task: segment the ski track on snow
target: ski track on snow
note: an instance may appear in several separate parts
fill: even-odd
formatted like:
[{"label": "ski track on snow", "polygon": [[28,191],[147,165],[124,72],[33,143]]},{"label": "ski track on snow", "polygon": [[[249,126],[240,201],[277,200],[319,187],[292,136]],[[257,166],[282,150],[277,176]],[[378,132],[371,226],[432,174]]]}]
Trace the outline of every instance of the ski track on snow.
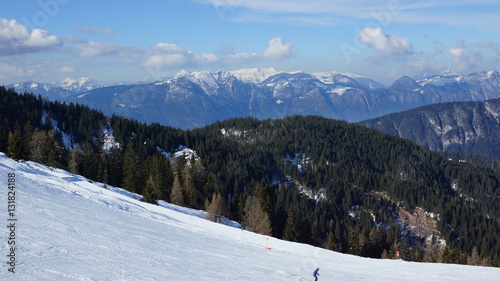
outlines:
[{"label": "ski track on snow", "polygon": [[[53,170],[33,162],[18,163],[0,154],[0,220],[6,224],[6,197],[7,173],[16,172],[16,206],[18,218],[16,232],[16,256],[18,261],[15,274],[7,273],[7,227],[0,228],[0,280],[187,280],[314,280],[311,273],[316,267],[320,268],[320,280],[489,280],[496,280],[500,274],[500,269],[459,265],[415,263],[398,260],[377,260],[342,254],[307,245],[283,241],[270,237],[265,245],[267,237],[239,229],[237,223],[231,222],[232,227],[203,220],[204,212],[180,207],[162,201],[159,206],[144,203],[137,200],[140,196],[114,187],[92,182],[82,177],[60,170]],[[265,250],[266,245],[273,249]]]}]

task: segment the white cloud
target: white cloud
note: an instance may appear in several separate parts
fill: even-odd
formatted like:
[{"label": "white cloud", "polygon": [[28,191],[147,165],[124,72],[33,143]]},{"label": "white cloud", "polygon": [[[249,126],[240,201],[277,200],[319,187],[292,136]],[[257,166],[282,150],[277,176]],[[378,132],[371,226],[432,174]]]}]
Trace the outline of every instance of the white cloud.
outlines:
[{"label": "white cloud", "polygon": [[88,41],[83,43],[77,44],[74,48],[79,56],[84,57],[90,57],[105,56],[123,58],[136,58],[142,55],[143,51],[137,48],[117,45],[103,42]]},{"label": "white cloud", "polygon": [[380,53],[387,55],[405,55],[413,53],[413,47],[407,38],[404,38],[394,35],[385,34],[381,28],[365,27],[360,33],[358,38],[361,43],[366,45],[370,47]]},{"label": "white cloud", "polygon": [[190,61],[191,53],[183,48],[171,43],[158,43],[148,50],[149,56],[147,60],[143,64],[144,66],[149,67],[159,68],[164,67],[174,67],[186,65]]},{"label": "white cloud", "polygon": [[182,53],[186,52],[185,49],[174,44],[168,43],[159,43],[155,45],[152,48],[153,51],[157,51],[163,53]]},{"label": "white cloud", "polygon": [[93,41],[89,41],[82,44],[77,45],[75,48],[78,52],[79,55],[83,57],[92,57],[96,56],[109,55],[115,53],[121,49],[121,47],[119,46],[108,43],[98,42]]},{"label": "white cloud", "polygon": [[143,65],[147,67],[158,68],[167,67],[165,68],[174,67],[209,67],[215,65],[235,65],[246,64],[265,61],[282,60],[294,56],[293,43],[286,43],[283,39],[278,37],[270,40],[266,49],[259,53],[249,53],[245,52],[239,53],[234,53],[232,47],[224,52],[216,51],[213,53],[194,53],[174,44],[168,43],[159,43],[147,50],[148,56]]},{"label": "white cloud", "polygon": [[80,26],[76,29],[82,33],[87,34],[91,34],[102,33],[108,35],[112,35],[116,34],[116,31],[112,30],[114,29],[106,28],[102,28],[95,26]]},{"label": "white cloud", "polygon": [[274,38],[269,41],[269,45],[268,47],[263,53],[264,58],[274,60],[279,60],[287,58],[294,56],[293,47],[293,43],[285,43],[283,39],[281,38]]},{"label": "white cloud", "polygon": [[[460,26],[494,29],[500,22],[500,18],[497,11],[495,10],[500,1],[496,0],[466,0],[444,1],[416,0],[411,1],[393,0],[353,0],[349,1],[341,0],[311,0],[307,1],[301,0],[190,0],[212,5],[222,21],[227,19],[250,22],[269,21],[278,22],[291,21],[295,23],[316,24],[322,25],[326,24],[333,25],[343,22],[349,22],[353,19],[372,20],[379,20],[373,15],[382,15],[382,21],[397,22],[426,23],[436,23],[454,26]],[[463,9],[468,5],[473,5],[475,9]],[[287,14],[291,16],[285,20],[282,16]],[[446,8],[446,13],[441,12]]]},{"label": "white cloud", "polygon": [[75,67],[71,66],[63,66],[59,68],[58,71],[64,73],[74,73],[76,71]]},{"label": "white cloud", "polygon": [[35,29],[31,30],[27,27],[17,22],[16,20],[0,19],[0,56],[37,52],[55,47],[60,47],[63,43],[59,38],[53,35],[50,35],[48,31],[40,29]]},{"label": "white cloud", "polygon": [[450,47],[449,52],[452,56],[455,63],[456,63],[456,67],[458,71],[464,72],[473,70],[478,63],[482,61],[482,56],[480,52],[478,51],[464,51],[464,49],[459,47],[460,48],[451,48]]},{"label": "white cloud", "polygon": [[150,67],[157,67],[155,68],[164,67],[172,67],[181,66],[185,64],[187,60],[186,56],[182,54],[178,53],[176,54],[172,54],[154,55],[149,58],[144,64],[145,66]]},{"label": "white cloud", "polygon": [[7,57],[0,57],[0,80],[2,80],[6,83],[8,81],[14,82],[14,80],[23,80],[27,77],[32,77],[36,75],[43,75],[48,73],[44,67],[43,62],[35,61],[28,61],[23,57],[5,56]]},{"label": "white cloud", "polygon": [[52,35],[50,35],[48,31],[40,29],[35,29],[31,31],[29,38],[28,38],[23,42],[22,46],[23,46],[35,49],[38,48],[42,48],[58,46],[62,45],[61,41],[56,36]]},{"label": "white cloud", "polygon": [[201,53],[203,54],[198,54],[194,55],[193,60],[198,63],[203,65],[216,63],[219,59],[216,55],[208,53]]}]

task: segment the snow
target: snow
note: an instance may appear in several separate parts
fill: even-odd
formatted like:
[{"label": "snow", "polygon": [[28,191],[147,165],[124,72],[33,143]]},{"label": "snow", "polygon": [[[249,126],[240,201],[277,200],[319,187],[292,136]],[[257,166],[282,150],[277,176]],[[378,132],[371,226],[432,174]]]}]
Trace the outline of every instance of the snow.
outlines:
[{"label": "snow", "polygon": [[162,148],[158,146],[156,146],[157,151],[164,157],[167,158],[171,158],[171,153],[166,151]]},{"label": "snow", "polygon": [[103,143],[102,149],[106,151],[106,153],[110,153],[112,148],[113,149],[115,148],[118,149],[120,148],[120,143],[116,141],[113,135],[113,129],[110,123],[107,123],[104,127],[101,134],[101,139]]},{"label": "snow", "polygon": [[450,76],[445,76],[437,75],[431,77],[425,78],[417,81],[417,83],[421,85],[422,86],[430,85],[437,86],[444,86],[450,84],[456,83],[460,81],[462,77],[454,75]]},{"label": "snow", "polygon": [[312,75],[323,83],[327,84],[344,83],[348,83],[353,82],[348,78],[366,78],[364,77],[356,74],[350,73],[342,73],[335,71],[332,71],[328,72],[318,72],[312,73]]},{"label": "snow", "polygon": [[[8,227],[0,227],[0,250],[1,254],[0,280],[192,280],[312,280],[312,273],[316,266],[320,268],[320,280],[498,280],[500,269],[459,265],[415,263],[398,260],[380,260],[356,257],[302,244],[283,241],[242,230],[236,227],[213,223],[203,218],[203,212],[180,207],[162,201],[159,206],[138,201],[139,196],[114,187],[107,187],[61,170],[52,170],[42,165],[31,162],[20,163],[6,158],[0,152],[0,184],[6,186],[8,173],[15,173],[17,222],[16,227],[16,274],[8,273],[6,260]],[[0,216],[5,225],[6,202],[2,201]],[[1,188],[2,197],[5,201],[6,189]]]},{"label": "snow", "polygon": [[288,161],[295,165],[299,171],[300,172],[302,172],[303,168],[303,165],[307,165],[311,164],[311,158],[306,155],[307,154],[295,153],[292,159],[292,156],[288,155],[287,156],[285,160],[285,166]]},{"label": "snow", "polygon": [[303,194],[309,198],[318,202],[322,200],[326,200],[326,190],[323,188],[321,188],[316,192],[303,186],[299,186],[298,189],[301,194]]},{"label": "snow", "polygon": [[276,74],[281,73],[271,66],[270,68],[249,68],[231,71],[229,71],[230,74],[234,76],[239,80],[243,82],[252,83],[259,83]]},{"label": "snow", "polygon": [[328,90],[327,89],[327,93],[336,94],[339,96],[342,96],[347,90],[354,89],[351,87],[346,87],[339,86],[332,88]]},{"label": "snow", "polygon": [[183,157],[184,157],[185,160],[189,162],[194,155],[195,160],[196,159],[200,159],[199,158],[194,150],[187,147],[183,145],[180,145],[175,151],[174,153],[174,157],[177,159]]},{"label": "snow", "polygon": [[249,131],[245,130],[244,131],[238,130],[233,128],[229,129],[222,128],[221,130],[221,134],[224,136],[232,136],[239,137],[243,135],[243,136]]},{"label": "snow", "polygon": [[[63,131],[60,130],[58,126],[58,121],[52,118],[51,117],[51,122],[54,130],[59,133],[61,134],[62,142],[66,149],[71,150],[73,149],[73,136],[67,134]],[[41,124],[45,124],[46,119],[48,115],[46,111],[43,111],[42,113]]]},{"label": "snow", "polygon": [[106,86],[105,85],[89,78],[87,77],[82,77],[75,79],[71,78],[67,78],[58,83],[55,84],[55,86],[71,91],[78,93],[81,93],[99,88]]}]

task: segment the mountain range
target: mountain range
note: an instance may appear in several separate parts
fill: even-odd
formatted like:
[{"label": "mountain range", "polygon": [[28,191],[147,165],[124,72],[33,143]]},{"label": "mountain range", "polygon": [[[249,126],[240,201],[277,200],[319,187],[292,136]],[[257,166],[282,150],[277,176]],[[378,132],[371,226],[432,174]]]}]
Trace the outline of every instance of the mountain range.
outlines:
[{"label": "mountain range", "polygon": [[481,155],[493,159],[500,160],[500,99],[492,99],[482,102],[455,102],[434,104],[402,112],[385,115],[381,117],[361,122],[359,124],[410,140],[419,144],[424,145],[435,151],[456,152]]},{"label": "mountain range", "polygon": [[[499,210],[498,206],[500,174],[489,167],[444,157],[410,141],[358,125],[316,116],[291,116],[281,119],[259,120],[255,118],[233,118],[194,130],[181,130],[156,124],[149,125],[118,116],[108,117],[85,106],[52,102],[30,94],[22,95],[0,86],[0,151],[7,151],[10,158],[36,161],[61,169],[71,170],[93,180],[143,195],[145,201],[153,203],[162,200],[193,208],[205,208],[214,195],[221,196],[221,214],[255,228],[258,232],[286,239],[310,244],[349,253],[375,258],[393,256],[398,249],[405,260],[436,261],[466,263],[466,257],[480,256],[486,259],[484,264],[499,265]],[[247,215],[254,209],[254,198],[263,202],[256,217],[267,224],[259,231]],[[192,157],[185,155],[172,162],[167,159],[181,151],[192,151]]]},{"label": "mountain range", "polygon": [[336,72],[320,72],[314,73],[277,71],[273,68],[255,68],[241,70],[212,72],[206,71],[192,72],[182,71],[171,77],[151,83],[111,86],[107,86],[87,78],[73,80],[67,79],[59,83],[51,84],[28,82],[8,85],[7,88],[13,88],[19,92],[31,92],[45,96],[52,100],[81,103],[100,110],[109,115],[114,114],[136,119],[142,122],[150,123],[154,122],[181,128],[193,128],[234,117],[254,116],[260,118],[280,118],[292,114],[315,115],[354,122],[375,118],[387,114],[397,112],[435,103],[457,101],[480,101],[500,97],[500,74],[493,70],[461,75],[438,75],[415,80],[405,75],[388,87],[368,78],[352,74],[344,74]]}]

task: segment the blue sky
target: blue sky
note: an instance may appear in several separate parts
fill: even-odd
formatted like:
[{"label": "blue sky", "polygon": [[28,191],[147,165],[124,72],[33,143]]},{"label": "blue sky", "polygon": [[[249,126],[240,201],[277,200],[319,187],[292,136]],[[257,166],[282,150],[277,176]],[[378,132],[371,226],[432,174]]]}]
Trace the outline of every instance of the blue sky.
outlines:
[{"label": "blue sky", "polygon": [[350,72],[373,78],[385,84],[390,84],[403,75],[418,76],[442,73],[462,73],[500,68],[500,1],[490,0],[421,1],[417,0],[307,0],[149,0],[137,1],[19,0],[13,1],[1,0],[0,5],[0,84],[32,80],[43,82],[56,82],[68,77],[76,78],[84,76],[108,83],[119,82],[155,81],[173,75],[182,69],[190,71],[205,70],[231,70],[253,67],[274,67],[279,70],[293,71],[300,70],[309,72],[328,71]]}]

